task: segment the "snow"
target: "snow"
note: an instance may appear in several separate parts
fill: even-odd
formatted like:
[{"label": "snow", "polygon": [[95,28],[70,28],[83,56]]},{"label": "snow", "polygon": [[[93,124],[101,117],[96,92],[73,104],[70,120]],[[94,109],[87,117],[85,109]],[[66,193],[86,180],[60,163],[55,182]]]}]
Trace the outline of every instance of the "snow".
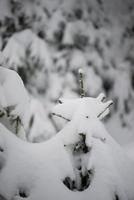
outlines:
[{"label": "snow", "polygon": [[[25,54],[27,49],[29,48],[31,54],[29,55],[32,57],[38,57],[43,64],[49,68],[52,64],[51,65],[50,53],[49,55],[47,44],[41,39],[37,37],[34,33],[34,32],[29,29],[26,30],[22,31],[21,31],[13,35],[10,39],[6,47],[3,52],[4,57],[7,59],[8,66],[12,66],[16,71],[16,66],[21,66],[22,64],[22,60],[25,59]],[[12,52],[11,50],[12,48]]]},{"label": "snow", "polygon": [[21,79],[17,73],[15,71],[7,69],[3,67],[0,67],[0,84],[2,91],[1,95],[0,96],[0,104],[3,108],[8,107],[14,106],[16,107],[14,113],[14,114],[19,115],[24,119],[24,117],[23,116],[26,111],[29,104],[29,98],[27,92]]},{"label": "snow", "polygon": [[130,159],[134,161],[133,154],[134,156],[134,143],[132,142],[128,143],[130,144],[125,145],[125,150],[127,154],[130,158]]},{"label": "snow", "polygon": [[0,14],[0,19],[4,19],[5,16],[11,17],[12,15],[9,8],[8,3],[9,3],[8,0],[1,0],[0,3],[0,8],[2,8]]},{"label": "snow", "polygon": [[[36,144],[24,142],[12,134],[0,123],[0,146],[2,150],[0,153],[0,161],[2,170],[0,174],[0,195],[6,199],[20,199],[20,192],[22,191],[27,195],[27,199],[31,200],[38,199],[40,200],[44,198],[49,200],[57,199],[69,199],[73,200],[76,199],[80,200],[82,198],[85,200],[91,198],[97,200],[112,200],[116,195],[123,200],[132,199],[134,198],[133,186],[134,182],[134,177],[132,176],[134,164],[127,156],[120,146],[117,144],[107,132],[102,123],[97,117],[98,113],[104,110],[104,105],[109,104],[109,102],[105,103],[101,102],[104,97],[105,96],[101,94],[98,99],[86,99],[90,102],[94,101],[94,104],[86,104],[87,108],[89,108],[88,114],[90,113],[89,118],[83,117],[87,115],[87,109],[82,109],[82,105],[86,103],[84,97],[80,101],[74,100],[70,100],[74,105],[76,101],[77,108],[74,112],[74,118],[69,122],[66,125],[56,136],[45,142]],[[71,155],[67,149],[67,146],[71,151],[70,145],[76,143],[79,138],[79,134],[81,131],[85,132],[87,139],[86,143],[89,145],[89,140],[92,141],[91,152],[87,153],[86,157],[82,157],[83,165],[89,169],[93,168],[94,171],[90,186],[82,192],[68,190],[62,181],[68,176],[74,180],[77,178],[73,166]],[[105,135],[106,140],[104,141],[91,135],[95,129],[99,136]],[[97,111],[92,114],[93,110],[89,107],[95,108]],[[96,102],[100,103],[96,108]],[[80,115],[83,110],[83,115]],[[67,104],[69,100],[67,100]]]},{"label": "snow", "polygon": [[[124,101],[128,103],[131,108],[133,107],[133,99],[134,99],[132,83],[131,83],[133,72],[133,34],[130,32],[133,24],[133,10],[130,1],[124,3],[120,0],[118,2],[102,1],[102,7],[98,1],[60,0],[54,1],[42,0],[17,2],[22,6],[14,13],[12,13],[12,7],[7,0],[1,0],[0,3],[1,12],[0,17],[2,24],[0,34],[2,42],[1,47],[6,58],[5,65],[9,68],[15,69],[17,71],[22,70],[26,76],[27,80],[26,86],[30,95],[34,96],[41,101],[44,106],[48,108],[49,116],[51,108],[59,97],[78,97],[78,87],[76,74],[77,69],[81,68],[85,71],[84,82],[86,95],[95,97],[102,91],[107,93],[108,97],[114,100],[117,96],[119,99],[119,105],[112,113],[108,120],[113,125],[109,127],[111,134],[115,136],[120,132],[128,132],[128,137],[125,137],[127,141],[131,140],[133,131],[133,124],[129,123],[129,113],[131,115],[131,110],[124,118]],[[115,128],[114,124],[114,114],[122,124],[126,124],[127,130],[124,131],[124,126],[118,126],[117,122]],[[104,87],[105,80],[109,81],[111,85],[111,89],[107,92]],[[60,41],[55,41],[55,33],[62,37]],[[86,37],[86,42],[82,46],[81,42],[82,36]],[[122,65],[126,66],[128,72],[119,67]],[[76,15],[78,10],[81,10],[81,17]],[[118,137],[118,142],[122,144],[122,137]],[[16,29],[12,30],[11,21],[14,25]],[[33,73],[28,72],[29,64]],[[27,57],[27,50],[30,50],[30,55]],[[5,20],[5,15],[9,17],[9,20]],[[60,27],[61,23],[66,27]],[[25,18],[20,20],[20,16]],[[57,129],[60,130],[59,124]],[[53,127],[51,131],[53,132]]]},{"label": "snow", "polygon": [[83,70],[86,66],[86,63],[85,56],[82,51],[79,50],[75,50],[72,55],[72,57],[70,61],[70,65],[72,69],[77,71],[79,68],[83,68]]},{"label": "snow", "polygon": [[84,74],[84,72],[81,68],[78,70],[79,74],[82,73],[80,74]]},{"label": "snow", "polygon": [[3,68],[5,67],[0,67],[0,86],[1,90],[0,99],[0,106],[5,113],[5,111],[4,110],[8,108],[12,110],[10,110],[10,114],[13,118],[17,118],[15,117],[19,116],[24,126],[26,125],[29,114],[28,112],[29,104],[29,98],[28,94],[20,77],[15,71],[9,69]]},{"label": "snow", "polygon": [[[17,9],[7,0],[0,0],[0,48],[4,57],[0,56],[0,64],[5,67],[0,70],[0,115],[6,114],[0,118],[1,131],[0,138],[1,147],[6,149],[3,153],[0,147],[0,183],[0,194],[7,199],[22,199],[19,193],[19,189],[23,194],[23,189],[26,190],[27,198],[32,200],[43,199],[86,199],[105,200],[122,199],[127,200],[134,199],[133,190],[133,171],[134,111],[133,107],[134,99],[134,84],[133,55],[134,51],[133,34],[133,18],[134,10],[132,1],[101,1],[93,0],[87,1],[73,0],[55,0],[15,1],[21,6]],[[86,96],[96,97],[101,91],[107,94],[108,99],[113,99],[114,105],[109,115],[105,120],[105,116],[109,114],[109,107],[112,101],[106,101],[103,93],[97,98],[85,97],[79,99],[78,71],[79,67],[83,70],[84,88]],[[94,175],[88,174],[91,179],[91,185],[81,192],[81,180],[77,169],[80,164],[82,167],[81,171],[83,176],[90,168],[94,173]],[[77,143],[79,147],[82,137],[79,132],[86,133],[85,143],[91,151],[86,153],[80,153],[76,155],[73,151],[73,148]],[[10,120],[14,120],[19,115],[25,127],[21,126],[18,136],[30,142],[24,142],[14,136],[11,132],[15,133],[16,131]],[[68,177],[75,181],[75,188],[71,192],[62,181]],[[50,116],[51,109],[60,97],[60,104],[53,109],[55,116]],[[26,89],[17,73],[5,68],[17,70],[23,79]],[[11,109],[11,116],[7,117],[7,111],[5,107]],[[103,119],[107,129],[106,131],[101,121]],[[43,142],[38,144],[31,144],[31,143]],[[118,143],[122,144],[121,148]]]},{"label": "snow", "polygon": [[[54,135],[55,131],[51,123],[48,119],[47,117],[48,113],[40,102],[32,97],[29,97],[29,96],[20,77],[15,71],[1,67],[0,68],[0,87],[1,91],[0,98],[0,105],[2,112],[3,110],[4,113],[7,108],[11,109],[10,112],[9,117],[10,117],[14,119],[18,116],[20,117],[22,124],[24,127],[22,129],[24,128],[26,132],[26,136],[24,130],[21,131],[23,132],[18,134],[18,136],[23,138],[23,139],[27,136],[29,141],[34,142],[38,142],[42,140],[46,140]],[[10,118],[9,119],[4,116],[5,117],[1,118],[1,123],[2,123],[11,130],[10,131],[14,132],[14,130],[11,125],[10,122]],[[33,124],[29,128],[30,121],[33,117]]]},{"label": "snow", "polygon": [[52,125],[50,121],[49,121],[47,117],[47,113],[42,104],[37,99],[31,98],[30,104],[29,115],[29,122],[30,124],[30,119],[32,119],[32,124],[29,126],[32,126],[27,128],[28,134],[28,140],[31,142],[40,142],[44,140],[46,140],[53,136],[55,134],[55,130]]},{"label": "snow", "polygon": [[[105,118],[105,113],[106,115],[108,114],[107,111],[110,104],[111,106],[112,102],[111,100],[107,102],[102,103],[101,100],[103,100],[104,96],[105,95],[101,94],[98,97],[98,98],[87,97],[74,99],[66,99],[62,98],[60,99],[61,103],[62,104],[57,105],[53,110],[53,113],[60,115],[66,118],[67,119],[71,120],[73,117],[74,113],[78,110],[79,115],[83,115],[83,109],[85,113],[86,111],[86,116],[90,117],[91,114],[92,118],[94,116],[102,117],[98,115],[101,113],[102,115],[104,114],[103,118],[104,116]],[[78,109],[81,104],[81,106],[79,110]],[[88,110],[87,108],[88,106]]]},{"label": "snow", "polygon": [[100,89],[102,86],[102,81],[99,76],[95,73],[95,71],[91,66],[90,69],[89,67],[85,76],[85,82],[84,80],[85,84],[84,82],[85,87],[84,85],[86,91],[90,93],[89,94],[92,96],[95,96],[101,92]]}]

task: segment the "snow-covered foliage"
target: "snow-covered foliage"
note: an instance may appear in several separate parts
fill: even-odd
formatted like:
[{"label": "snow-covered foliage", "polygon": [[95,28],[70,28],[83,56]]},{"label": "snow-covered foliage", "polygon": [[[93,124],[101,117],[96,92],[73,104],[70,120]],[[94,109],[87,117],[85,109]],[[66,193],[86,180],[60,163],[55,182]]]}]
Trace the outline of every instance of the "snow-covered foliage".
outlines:
[{"label": "snow-covered foliage", "polygon": [[[0,199],[15,200],[26,198],[30,200],[44,199],[49,200],[57,199],[88,200],[134,200],[134,193],[133,189],[134,181],[133,171],[134,167],[133,158],[134,130],[134,110],[133,106],[134,102],[134,71],[133,67],[134,59],[134,26],[133,22],[134,16],[134,10],[133,1],[114,0],[24,0],[0,0],[0,66],[0,110]],[[80,99],[78,96],[79,90],[78,83],[77,72],[80,67],[85,72],[84,79],[85,92]],[[113,99],[114,105],[109,116],[109,107],[113,101],[106,101],[103,94],[98,95],[101,91],[105,93],[109,99]],[[51,116],[51,108],[59,100],[60,104],[54,107]],[[116,141],[125,146],[125,152],[122,148]],[[106,130],[101,120],[103,120],[108,130]]]},{"label": "snow-covered foliage", "polygon": [[55,127],[55,120],[51,119],[50,115],[51,108],[58,99],[62,97],[78,97],[78,90],[76,72],[78,68],[83,68],[85,72],[85,82],[86,94],[92,96],[96,96],[102,91],[115,101],[114,108],[110,116],[106,122],[109,132],[122,144],[134,138],[134,134],[132,133],[133,127],[134,112],[133,108],[134,98],[134,81],[133,58],[134,49],[133,30],[133,21],[134,11],[133,2],[120,0],[116,1],[104,0],[67,0],[33,0],[35,1],[26,0],[22,1],[18,0],[0,0],[0,48],[5,58],[6,67],[16,70],[20,74],[28,91],[33,98],[39,99],[45,108],[46,114],[46,118],[50,124],[48,132],[55,132],[61,128],[60,123]]},{"label": "snow-covered foliage", "polygon": [[29,114],[28,115],[29,101],[29,97],[22,81],[22,80],[16,72],[12,70],[7,69],[3,67],[0,67],[0,114],[0,122],[2,123],[10,129],[16,134],[24,138],[26,137],[25,135],[24,128],[26,125],[28,120]]},{"label": "snow-covered foliage", "polygon": [[31,98],[30,104],[29,115],[29,120],[28,126],[26,130],[27,134],[27,137],[28,141],[33,142],[41,142],[48,139],[54,135],[55,135],[55,130],[52,124],[48,118],[46,114],[46,111],[42,105],[39,101],[39,100]]},{"label": "snow-covered foliage", "polygon": [[0,67],[0,109],[0,122],[4,124],[7,128],[20,137],[24,139],[26,139],[32,142],[37,142],[41,141],[46,140],[52,136],[55,132],[54,128],[46,116],[44,107],[42,105],[38,100],[29,97],[29,96],[25,88],[22,80],[18,74],[13,70],[7,69],[4,67]]},{"label": "snow-covered foliage", "polygon": [[4,67],[0,67],[0,91],[1,89],[0,98],[0,103],[1,107],[5,108],[8,107],[15,107],[15,111],[12,113],[11,111],[11,115],[12,114],[20,115],[23,121],[25,119],[25,115],[29,105],[29,99],[28,95],[21,78],[19,76],[15,71],[7,69]]},{"label": "snow-covered foliage", "polygon": [[[68,119],[68,121],[64,128],[56,135],[47,141],[35,144],[24,141],[12,134],[7,128],[0,124],[0,198],[17,200],[25,198],[31,200],[41,200],[45,198],[46,200],[63,199],[78,200],[82,199],[87,200],[90,198],[96,200],[130,200],[134,198],[134,193],[133,189],[134,179],[133,172],[134,164],[128,157],[121,147],[114,140],[108,133],[100,120],[104,118],[109,112],[109,107],[113,101],[104,102],[104,95],[100,94],[97,98],[86,97],[73,99],[64,99],[60,100],[60,104],[53,109],[53,113]],[[6,72],[12,73],[12,71],[6,69]],[[35,100],[33,104],[39,104]],[[21,106],[22,99],[20,99],[20,104]]]}]

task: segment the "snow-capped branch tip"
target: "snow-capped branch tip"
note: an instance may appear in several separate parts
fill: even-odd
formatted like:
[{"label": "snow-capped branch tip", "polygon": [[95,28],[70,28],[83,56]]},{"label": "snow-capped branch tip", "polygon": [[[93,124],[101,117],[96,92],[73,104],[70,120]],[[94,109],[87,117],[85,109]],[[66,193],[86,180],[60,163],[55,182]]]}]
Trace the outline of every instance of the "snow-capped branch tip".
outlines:
[{"label": "snow-capped branch tip", "polygon": [[[107,101],[105,104],[104,102],[105,106],[104,110],[100,113],[98,114],[97,118],[101,118],[101,117],[104,113],[105,112],[106,112],[108,108],[109,110],[109,107],[114,103],[112,102],[114,101],[111,100]],[[108,112],[108,113],[109,113],[110,112]]]},{"label": "snow-capped branch tip", "polygon": [[97,98],[99,101],[103,102],[106,98],[105,94],[102,93],[101,92]]},{"label": "snow-capped branch tip", "polygon": [[79,79],[80,89],[80,96],[81,98],[85,97],[84,85],[83,78],[84,73],[82,69],[80,68],[78,71],[79,75]]}]

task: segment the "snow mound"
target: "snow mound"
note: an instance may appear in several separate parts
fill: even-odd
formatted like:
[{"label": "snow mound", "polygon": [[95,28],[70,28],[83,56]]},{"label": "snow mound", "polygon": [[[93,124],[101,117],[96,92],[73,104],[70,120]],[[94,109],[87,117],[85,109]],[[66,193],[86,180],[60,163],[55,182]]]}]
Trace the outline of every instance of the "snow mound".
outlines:
[{"label": "snow mound", "polygon": [[[23,141],[18,138],[7,130],[4,126],[0,124],[0,169],[1,167],[0,176],[0,196],[4,199],[12,199],[16,200],[26,198],[29,200],[40,200],[44,199],[49,200],[59,199],[82,200],[80,199],[88,200],[89,198],[95,200],[114,200],[112,199],[129,200],[134,199],[134,190],[133,192],[134,177],[132,176],[134,167],[134,163],[130,160],[122,149],[112,138],[107,132],[99,118],[101,115],[105,116],[108,112],[107,110],[112,102],[110,101],[103,103],[104,95],[100,94],[98,98],[84,98],[73,100],[62,100],[63,103],[57,106],[55,110],[58,114],[62,114],[64,117],[68,117],[70,121],[66,125],[57,135],[44,143],[34,144]],[[80,189],[81,185],[79,178],[78,170],[80,170],[82,176],[88,179],[88,182],[85,189],[81,191]],[[88,148],[80,150],[79,147],[83,144],[80,144],[80,139],[82,132],[85,137],[84,146]],[[89,173],[85,176],[84,176],[85,172]],[[72,190],[71,188],[70,183],[72,183]],[[74,110],[69,109],[70,107]]]}]

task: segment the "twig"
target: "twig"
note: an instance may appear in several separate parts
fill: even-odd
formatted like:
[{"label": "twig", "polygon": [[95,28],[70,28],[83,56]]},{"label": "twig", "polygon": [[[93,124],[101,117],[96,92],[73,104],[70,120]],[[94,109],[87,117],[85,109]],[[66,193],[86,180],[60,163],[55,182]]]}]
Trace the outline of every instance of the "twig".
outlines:
[{"label": "twig", "polygon": [[113,104],[112,100],[110,104],[109,102],[109,104],[102,112],[98,114],[97,118],[99,118],[109,107]]},{"label": "twig", "polygon": [[85,97],[84,85],[83,80],[83,70],[81,69],[79,69],[78,73],[79,71],[79,77],[80,91],[80,96],[81,98]]},{"label": "twig", "polygon": [[51,114],[58,117],[59,117],[67,121],[71,121],[71,120],[66,118],[61,115],[54,113]]}]

